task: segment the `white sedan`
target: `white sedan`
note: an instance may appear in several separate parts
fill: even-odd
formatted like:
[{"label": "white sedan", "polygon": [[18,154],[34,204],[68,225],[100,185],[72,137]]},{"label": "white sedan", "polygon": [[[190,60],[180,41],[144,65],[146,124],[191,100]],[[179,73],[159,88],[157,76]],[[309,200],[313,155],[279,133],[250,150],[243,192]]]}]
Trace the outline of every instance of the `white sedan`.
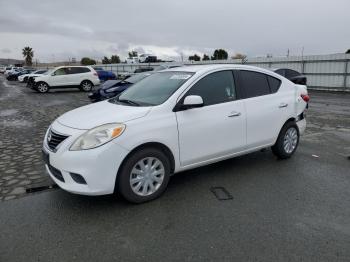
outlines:
[{"label": "white sedan", "polygon": [[35,77],[40,76],[46,72],[48,71],[46,70],[39,70],[35,71],[29,74],[26,74],[18,76],[18,81],[21,82],[28,82],[26,81],[30,78],[28,77]]},{"label": "white sedan", "polygon": [[91,195],[102,195],[117,192],[130,202],[139,203],[154,199],[161,195],[166,189],[170,176],[175,173],[245,154],[272,146],[272,152],[282,159],[290,158],[297,149],[300,135],[304,132],[306,125],[304,113],[309,98],[305,86],[295,85],[287,79],[273,72],[259,68],[240,65],[199,65],[195,66],[180,67],[155,73],[132,86],[120,95],[107,101],[85,106],[66,113],[53,122],[47,131],[43,145],[43,155],[49,175],[63,189],[73,193]]}]

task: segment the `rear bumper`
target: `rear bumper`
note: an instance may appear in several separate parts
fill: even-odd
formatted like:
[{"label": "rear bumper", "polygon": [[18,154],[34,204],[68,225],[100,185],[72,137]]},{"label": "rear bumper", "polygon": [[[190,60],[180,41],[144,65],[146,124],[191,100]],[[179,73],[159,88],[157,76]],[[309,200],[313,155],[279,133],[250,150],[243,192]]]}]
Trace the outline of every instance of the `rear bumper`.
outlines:
[{"label": "rear bumper", "polygon": [[299,134],[301,135],[304,134],[306,127],[306,120],[304,117],[303,119],[298,121],[297,124],[299,130]]}]

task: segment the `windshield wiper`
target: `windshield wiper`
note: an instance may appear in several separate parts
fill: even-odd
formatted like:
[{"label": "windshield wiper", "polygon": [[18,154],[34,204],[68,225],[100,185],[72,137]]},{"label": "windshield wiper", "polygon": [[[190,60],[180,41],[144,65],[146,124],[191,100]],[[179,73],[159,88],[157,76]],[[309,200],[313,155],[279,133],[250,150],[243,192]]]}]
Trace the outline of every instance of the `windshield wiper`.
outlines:
[{"label": "windshield wiper", "polygon": [[125,103],[136,106],[140,106],[140,104],[134,101],[126,99],[119,99],[116,101],[120,102]]}]

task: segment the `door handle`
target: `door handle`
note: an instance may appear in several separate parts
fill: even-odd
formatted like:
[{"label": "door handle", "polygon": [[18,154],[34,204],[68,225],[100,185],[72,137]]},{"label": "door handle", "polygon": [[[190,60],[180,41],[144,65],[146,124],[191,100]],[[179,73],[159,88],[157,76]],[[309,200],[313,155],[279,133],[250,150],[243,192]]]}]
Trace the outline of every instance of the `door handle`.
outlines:
[{"label": "door handle", "polygon": [[237,117],[241,115],[241,113],[239,112],[231,112],[229,116],[228,114],[228,117]]},{"label": "door handle", "polygon": [[286,103],[281,103],[279,106],[279,108],[284,108],[288,107],[288,104]]}]

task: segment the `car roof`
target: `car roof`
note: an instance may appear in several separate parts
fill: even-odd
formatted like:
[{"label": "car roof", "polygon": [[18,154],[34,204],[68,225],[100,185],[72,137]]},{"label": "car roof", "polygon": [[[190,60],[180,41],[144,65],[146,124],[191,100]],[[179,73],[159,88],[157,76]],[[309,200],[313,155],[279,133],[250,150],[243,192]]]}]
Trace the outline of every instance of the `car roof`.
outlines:
[{"label": "car roof", "polygon": [[219,70],[221,69],[223,70],[228,69],[247,70],[251,70],[264,73],[270,74],[277,75],[277,74],[267,69],[262,68],[258,67],[245,65],[237,64],[210,64],[206,65],[189,65],[163,70],[163,72],[166,71],[173,71],[197,73],[204,73],[215,70]]}]

